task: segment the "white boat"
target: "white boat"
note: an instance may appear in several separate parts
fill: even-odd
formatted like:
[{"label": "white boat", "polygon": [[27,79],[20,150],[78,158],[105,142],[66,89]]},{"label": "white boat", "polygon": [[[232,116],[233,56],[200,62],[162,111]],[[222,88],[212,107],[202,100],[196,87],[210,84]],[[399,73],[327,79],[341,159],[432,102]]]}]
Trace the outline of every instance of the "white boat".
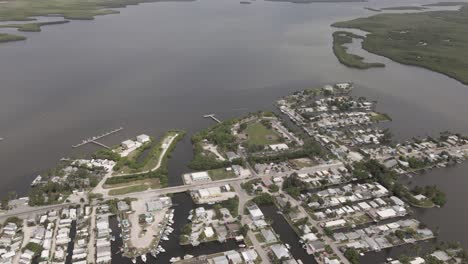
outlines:
[{"label": "white boat", "polygon": [[173,263],[181,260],[181,258],[179,257],[172,257],[170,260],[171,263]]},{"label": "white boat", "polygon": [[147,259],[146,254],[145,254],[141,255],[141,257],[142,261],[146,263]]},{"label": "white boat", "polygon": [[166,250],[165,249],[161,247],[160,250],[160,252],[166,252]]},{"label": "white boat", "polygon": [[188,254],[184,256],[184,259],[190,259],[194,257],[193,255]]},{"label": "white boat", "polygon": [[136,262],[136,258],[133,258],[132,260],[132,264],[133,262],[135,264]]},{"label": "white boat", "polygon": [[288,244],[285,244],[286,248],[289,249],[292,247]]}]

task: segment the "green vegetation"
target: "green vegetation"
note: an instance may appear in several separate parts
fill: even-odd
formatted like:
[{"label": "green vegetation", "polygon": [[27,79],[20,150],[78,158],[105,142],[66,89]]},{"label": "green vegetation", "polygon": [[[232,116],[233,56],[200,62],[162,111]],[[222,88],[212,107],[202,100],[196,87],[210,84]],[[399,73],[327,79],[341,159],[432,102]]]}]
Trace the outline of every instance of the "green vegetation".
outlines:
[{"label": "green vegetation", "polygon": [[111,150],[103,148],[104,149],[100,149],[93,154],[92,157],[95,159],[106,159],[115,161],[119,161],[121,157],[120,156],[119,154]]},{"label": "green vegetation", "polygon": [[[357,177],[359,179],[363,179],[371,175],[381,184],[392,192],[397,196],[405,200],[411,205],[419,207],[432,207],[434,203],[442,207],[446,201],[445,195],[442,191],[438,190],[436,186],[416,187],[411,191],[405,186],[397,181],[397,174],[393,171],[387,169],[376,160],[370,160],[365,162],[359,162],[354,164],[353,176]],[[414,194],[423,194],[429,199],[420,201],[414,198]]]},{"label": "green vegetation", "polygon": [[226,168],[218,168],[220,169],[215,169],[207,171],[210,177],[213,181],[218,180],[226,179],[229,178],[233,178],[238,177],[232,169],[228,171]]},{"label": "green vegetation", "polygon": [[101,15],[118,13],[118,11],[107,9],[110,8],[120,8],[129,5],[137,4],[145,2],[152,2],[147,0],[92,0],[88,1],[72,0],[45,0],[41,1],[27,0],[16,0],[14,1],[5,1],[2,5],[0,12],[0,21],[25,21],[32,20],[32,17],[37,16],[60,15],[65,17],[65,19],[93,19],[96,15]]},{"label": "green vegetation", "polygon": [[347,259],[352,263],[350,264],[358,264],[360,263],[360,259],[358,251],[353,248],[348,248],[345,252],[344,254]]},{"label": "green vegetation", "polygon": [[341,63],[349,67],[361,69],[368,69],[374,67],[384,67],[385,65],[381,63],[372,63],[364,62],[364,58],[355,54],[348,53],[348,48],[343,45],[352,43],[354,38],[364,39],[364,37],[355,34],[350,32],[344,31],[337,31],[333,33],[333,51],[335,55]]},{"label": "green vegetation", "polygon": [[238,215],[239,199],[236,195],[235,197],[229,199],[221,202],[220,205],[225,208],[227,208],[233,217],[237,217]]},{"label": "green vegetation", "polygon": [[16,24],[14,24],[0,25],[0,28],[16,28],[19,30],[17,31],[30,32],[39,32],[41,31],[41,27],[47,25],[64,24],[70,22],[67,20],[64,20],[60,21],[44,22],[36,23]]},{"label": "green vegetation", "polygon": [[[68,174],[66,180],[51,181],[47,181],[47,183],[33,187],[29,193],[29,205],[34,206],[53,204],[64,202],[67,196],[71,194],[73,190],[86,189],[95,187],[104,173],[103,168],[88,168],[84,166],[80,166],[76,171],[73,171]],[[59,176],[63,172],[56,168],[45,173],[42,179],[46,179],[50,178],[49,174],[58,171],[62,172],[55,175]]]},{"label": "green vegetation", "polygon": [[272,205],[274,202],[273,198],[270,194],[266,193],[261,193],[252,199],[253,202],[260,206],[263,205]]},{"label": "green vegetation", "polygon": [[290,151],[291,152],[282,152],[272,156],[265,155],[257,156],[250,156],[248,159],[251,164],[264,163],[273,163],[286,162],[291,159],[306,158],[312,158],[319,157],[325,160],[328,160],[330,153],[321,147],[318,143],[314,141],[308,140],[303,145],[302,149]]},{"label": "green vegetation", "polygon": [[29,242],[22,250],[24,252],[25,250],[29,250],[35,253],[33,254],[36,256],[40,254],[42,252],[43,248],[42,246],[38,244],[33,242]]},{"label": "green vegetation", "polygon": [[249,181],[248,181],[244,183],[241,183],[241,187],[245,190],[246,190],[247,193],[252,194],[257,191],[255,190],[254,189],[254,185],[256,185],[262,182],[261,179],[254,179]]},{"label": "green vegetation", "polygon": [[391,117],[387,114],[383,113],[372,112],[371,114],[371,118],[370,118],[372,122],[379,122],[392,121]]},{"label": "green vegetation", "polygon": [[468,5],[463,4],[459,11],[435,11],[401,14],[380,14],[365,18],[360,18],[348,21],[336,23],[332,26],[344,28],[355,28],[370,32],[362,42],[362,47],[368,51],[391,59],[400,63],[423,67],[447,75],[468,85],[468,61],[464,58],[468,57],[468,17]]},{"label": "green vegetation", "polygon": [[274,193],[278,192],[280,188],[279,187],[279,186],[275,184],[271,184],[268,189],[270,191],[268,192]]},{"label": "green vegetation", "polygon": [[23,36],[9,34],[1,33],[0,34],[0,43],[7,42],[17,41],[24,40],[27,38]]},{"label": "green vegetation", "polygon": [[[115,185],[133,182],[135,181],[139,181],[147,179],[159,179],[160,186],[165,187],[167,184],[168,179],[167,178],[168,172],[167,163],[171,153],[174,149],[178,141],[180,141],[184,136],[186,132],[180,131],[177,137],[172,141],[172,143],[167,150],[166,153],[162,159],[160,167],[156,170],[143,173],[138,173],[112,177],[108,178],[105,183],[107,185]],[[156,155],[156,150],[152,155],[152,149],[148,155],[149,156]]]},{"label": "green vegetation", "polygon": [[[136,150],[131,153],[127,156],[119,159],[114,167],[115,174],[123,174],[136,173],[146,171],[150,171],[156,167],[163,151],[163,144],[167,139],[176,135],[177,134],[183,134],[186,132],[180,131],[168,131],[162,138],[160,141],[155,144],[151,142],[146,143]],[[168,151],[164,154],[168,155]]]},{"label": "green vegetation", "polygon": [[[216,155],[203,149],[203,141],[205,140],[217,146],[220,151],[235,151],[237,148],[236,138],[231,133],[232,125],[236,122],[235,118],[230,120],[227,120],[221,123],[203,130],[193,136],[192,141],[194,148],[194,159],[190,162],[189,167],[194,170],[207,170],[227,167],[231,165],[231,162],[218,160]],[[232,163],[237,164],[243,161],[239,160]]]},{"label": "green vegetation", "polygon": [[244,132],[246,133],[248,138],[247,141],[247,145],[263,146],[273,144],[281,143],[280,136],[271,128],[271,124],[266,120],[261,120],[266,122],[253,122],[248,124]]},{"label": "green vegetation", "polygon": [[439,206],[441,206],[445,205],[446,201],[446,195],[442,191],[438,190],[436,186],[427,186],[423,187],[417,186],[411,191],[416,195],[421,194],[423,195],[433,203]]},{"label": "green vegetation", "polygon": [[22,227],[23,223],[23,220],[18,217],[14,216],[7,218],[5,222],[6,223],[12,223],[16,224],[18,228]]},{"label": "green vegetation", "polygon": [[296,173],[293,173],[292,175],[286,178],[285,179],[282,187],[285,192],[292,196],[292,197],[297,199],[300,195],[300,192],[308,187],[306,183],[302,181],[298,178]]},{"label": "green vegetation", "polygon": [[109,195],[122,195],[130,193],[139,192],[141,192],[146,190],[150,187],[148,185],[142,184],[140,185],[134,185],[122,188],[114,189],[113,189],[109,191]]}]

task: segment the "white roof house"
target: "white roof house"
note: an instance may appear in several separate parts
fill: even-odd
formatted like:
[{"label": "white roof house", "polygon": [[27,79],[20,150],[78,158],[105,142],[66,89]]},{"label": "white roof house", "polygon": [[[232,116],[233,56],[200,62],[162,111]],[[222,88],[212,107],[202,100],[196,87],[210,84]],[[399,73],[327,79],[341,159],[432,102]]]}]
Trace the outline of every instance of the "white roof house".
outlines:
[{"label": "white roof house", "polygon": [[393,218],[391,217],[396,217],[397,215],[394,209],[389,208],[387,209],[380,210],[376,212],[378,216],[382,219]]},{"label": "white roof house", "polygon": [[264,219],[264,216],[262,212],[258,207],[256,204],[254,204],[248,207],[247,208],[251,217],[253,220],[257,220]]},{"label": "white roof house", "polygon": [[214,231],[212,227],[210,225],[209,227],[205,227],[204,232],[205,236],[208,238],[210,238],[214,236]]},{"label": "white roof house", "polygon": [[229,263],[226,257],[224,256],[219,256],[212,259],[212,260],[214,264],[229,264]]},{"label": "white roof house", "polygon": [[275,144],[269,145],[270,148],[275,151],[288,150],[289,148],[286,144],[282,143],[278,144]]},{"label": "white roof house", "polygon": [[195,172],[190,174],[191,176],[192,181],[197,182],[206,181],[210,181],[211,179],[207,172],[205,171],[201,172]]},{"label": "white roof house", "polygon": [[279,259],[285,258],[289,258],[289,252],[286,247],[282,244],[275,244],[270,247],[275,256]]},{"label": "white roof house", "polygon": [[229,250],[231,251],[225,252],[225,255],[230,262],[230,263],[234,264],[243,263],[241,255],[239,252],[233,250]]},{"label": "white roof house", "polygon": [[138,138],[136,138],[138,142],[143,143],[149,142],[150,141],[150,137],[148,135],[142,134],[138,136],[136,137]]},{"label": "white roof house", "polygon": [[425,260],[424,259],[420,257],[416,257],[414,260],[410,261],[410,264],[424,264],[425,262]]},{"label": "white roof house", "polygon": [[130,149],[134,147],[135,147],[136,143],[132,140],[126,140],[121,143],[122,148],[126,149]]},{"label": "white roof house", "polygon": [[325,223],[325,227],[331,227],[342,226],[346,224],[346,221],[343,219],[340,219],[331,221]]},{"label": "white roof house", "polygon": [[253,263],[258,257],[258,256],[257,252],[253,249],[251,249],[241,252],[243,258],[246,263]]}]

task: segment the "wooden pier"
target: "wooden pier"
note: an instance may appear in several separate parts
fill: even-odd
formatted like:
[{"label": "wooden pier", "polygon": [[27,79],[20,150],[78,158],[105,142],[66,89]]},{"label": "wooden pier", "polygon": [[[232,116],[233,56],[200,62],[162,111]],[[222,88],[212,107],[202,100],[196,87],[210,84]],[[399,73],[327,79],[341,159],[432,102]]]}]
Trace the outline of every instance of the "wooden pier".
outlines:
[{"label": "wooden pier", "polygon": [[89,138],[84,140],[80,143],[72,146],[73,148],[77,148],[87,144],[89,143],[93,143],[106,148],[111,149],[111,148],[101,143],[97,142],[97,140],[105,137],[123,130],[123,127],[118,127],[120,128],[115,129],[95,137]]},{"label": "wooden pier", "polygon": [[217,123],[221,123],[221,122],[217,117],[216,119],[215,114],[209,114],[202,116],[205,118],[210,118],[217,122]]}]

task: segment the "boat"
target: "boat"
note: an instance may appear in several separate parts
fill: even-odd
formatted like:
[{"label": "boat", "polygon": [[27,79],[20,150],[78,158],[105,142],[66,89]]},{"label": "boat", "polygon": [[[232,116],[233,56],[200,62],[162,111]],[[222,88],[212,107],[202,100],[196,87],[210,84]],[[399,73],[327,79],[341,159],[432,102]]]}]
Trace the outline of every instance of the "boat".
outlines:
[{"label": "boat", "polygon": [[145,254],[141,255],[141,257],[142,261],[146,263],[147,259],[146,254]]},{"label": "boat", "polygon": [[285,245],[287,249],[291,249],[291,246],[289,244],[285,244]]},{"label": "boat", "polygon": [[171,263],[173,263],[181,260],[181,258],[179,257],[172,257],[170,260]]},{"label": "boat", "polygon": [[190,259],[194,257],[193,255],[188,254],[184,256],[184,259]]},{"label": "boat", "polygon": [[134,263],[136,263],[136,258],[132,258],[132,263],[136,264]]}]

